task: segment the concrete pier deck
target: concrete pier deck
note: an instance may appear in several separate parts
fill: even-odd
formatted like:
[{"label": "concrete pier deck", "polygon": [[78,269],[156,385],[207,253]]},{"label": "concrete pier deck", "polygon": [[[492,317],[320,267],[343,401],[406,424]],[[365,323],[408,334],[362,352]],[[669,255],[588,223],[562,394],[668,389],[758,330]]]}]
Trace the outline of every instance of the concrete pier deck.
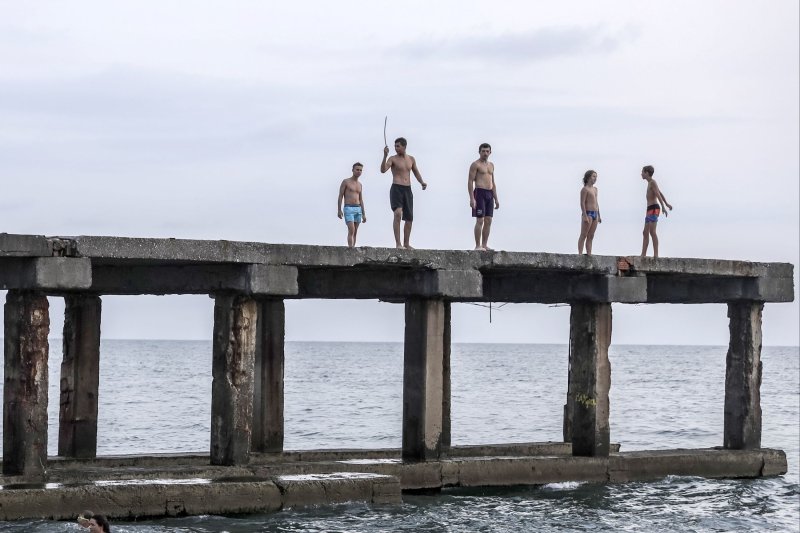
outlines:
[{"label": "concrete pier deck", "polygon": [[[761,328],[764,303],[794,301],[792,264],[707,259],[592,256],[531,252],[427,250],[334,247],[219,241],[80,236],[62,237],[0,234],[0,289],[8,290],[4,312],[3,466],[0,481],[0,519],[70,517],[92,500],[94,510],[116,517],[268,511],[290,506],[356,500],[383,503],[400,502],[401,490],[431,490],[463,486],[537,484],[568,481],[613,482],[656,479],[669,475],[717,477],[760,477],[786,473],[784,452],[761,448]],[[207,294],[214,299],[210,443],[209,454],[97,458],[102,300],[105,295]],[[304,298],[379,299],[405,305],[402,440],[401,450],[367,451],[284,451],[284,372],[285,300]],[[730,339],[725,365],[724,425],[718,449],[623,452],[611,441],[610,412],[612,304],[719,303],[728,307]],[[565,303],[570,305],[569,370],[564,378],[563,442],[465,447],[451,446],[451,304],[461,302]],[[65,298],[59,406],[58,457],[48,457],[48,381],[50,316],[48,296]]]}]

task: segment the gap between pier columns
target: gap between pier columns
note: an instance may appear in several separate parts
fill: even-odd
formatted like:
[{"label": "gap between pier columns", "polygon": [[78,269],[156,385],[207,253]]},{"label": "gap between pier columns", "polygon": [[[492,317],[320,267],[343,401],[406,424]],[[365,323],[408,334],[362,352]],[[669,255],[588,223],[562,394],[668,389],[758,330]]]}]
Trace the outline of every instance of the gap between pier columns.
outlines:
[{"label": "gap between pier columns", "polygon": [[97,436],[101,310],[101,298],[96,295],[65,295],[65,317],[63,331],[63,359],[61,364],[58,456],[84,458],[96,458]]},{"label": "gap between pier columns", "polygon": [[424,461],[438,459],[449,441],[450,415],[449,386],[449,358],[449,344],[445,350],[445,339],[449,339],[449,305],[442,300],[424,299],[412,299],[405,302],[404,384],[403,404],[402,457],[406,460]]},{"label": "gap between pier columns", "polygon": [[211,465],[235,465],[246,464],[249,460],[251,442],[254,395],[254,364],[257,318],[257,303],[249,297],[228,293],[215,295],[212,376],[213,374],[212,391],[210,452]]},{"label": "gap between pier columns", "polygon": [[730,339],[726,360],[725,398],[724,409],[724,449],[756,449],[761,447],[762,413],[760,403],[760,388],[762,377],[761,351],[762,347],[762,318],[763,302],[743,301],[728,303]]},{"label": "gap between pier columns", "polygon": [[3,456],[3,474],[30,477],[43,477],[47,466],[48,397],[49,305],[47,299],[43,294],[24,291],[9,290],[6,298],[4,324],[4,365]]},{"label": "gap between pier columns", "polygon": [[609,395],[611,375],[608,353],[611,338],[612,322],[611,303],[576,302],[571,304],[569,370],[567,403],[565,407],[564,434],[565,441],[571,442],[573,456],[608,456],[610,441],[609,418]]},{"label": "gap between pier columns", "polygon": [[285,355],[285,305],[283,299],[257,299],[258,313],[258,323],[255,353],[253,429],[252,427],[252,449],[256,452],[282,452],[284,444],[284,377]]}]

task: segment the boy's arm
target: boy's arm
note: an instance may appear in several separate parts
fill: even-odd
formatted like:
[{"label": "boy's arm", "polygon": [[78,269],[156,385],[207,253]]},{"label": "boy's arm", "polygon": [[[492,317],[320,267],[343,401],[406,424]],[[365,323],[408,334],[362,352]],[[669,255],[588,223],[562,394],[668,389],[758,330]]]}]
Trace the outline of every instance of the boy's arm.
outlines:
[{"label": "boy's arm", "polygon": [[363,193],[363,188],[359,188],[359,202],[361,206],[362,212],[362,219],[365,224],[367,220],[366,217],[365,205],[363,200],[363,196],[362,191]]},{"label": "boy's arm", "polygon": [[468,191],[470,208],[475,208],[474,189],[474,182],[476,177],[477,171],[477,166],[474,161],[469,167],[468,178]]},{"label": "boy's arm", "polygon": [[600,212],[599,201],[599,192],[595,186],[595,200],[597,212],[597,215],[598,223],[602,223],[601,210]]},{"label": "boy's arm", "polygon": [[589,222],[589,218],[587,212],[586,205],[586,201],[588,196],[588,192],[587,192],[585,187],[582,187],[580,193],[580,203],[581,217],[584,222]]},{"label": "boy's arm", "polygon": [[384,146],[383,154],[383,158],[380,167],[380,172],[385,173],[391,167],[392,161],[392,157],[389,157],[387,162],[388,151],[389,153],[389,148]]},{"label": "boy's arm", "polygon": [[345,189],[345,181],[343,180],[340,186],[340,188],[337,202],[338,210],[338,218],[343,219],[342,205]]},{"label": "boy's arm", "polygon": [[492,188],[493,196],[495,204],[495,209],[499,209],[500,205],[499,200],[497,193],[496,183],[494,169],[494,164],[491,164],[492,174]]},{"label": "boy's arm", "polygon": [[415,158],[411,155],[412,165],[412,169],[411,169],[414,175],[421,185],[423,190],[425,190],[427,186],[427,184],[423,179],[417,167]]}]

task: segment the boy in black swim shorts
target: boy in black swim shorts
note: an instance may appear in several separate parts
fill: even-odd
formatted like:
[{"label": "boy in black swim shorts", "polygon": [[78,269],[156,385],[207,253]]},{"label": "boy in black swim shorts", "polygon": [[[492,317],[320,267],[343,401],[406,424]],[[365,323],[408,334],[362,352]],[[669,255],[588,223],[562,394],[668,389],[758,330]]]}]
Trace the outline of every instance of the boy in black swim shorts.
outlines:
[{"label": "boy in black swim shorts", "polygon": [[[388,145],[384,147],[383,159],[380,168],[382,174],[391,169],[393,179],[393,183],[390,189],[390,205],[394,214],[393,221],[393,230],[397,248],[411,249],[410,242],[410,236],[413,220],[413,196],[410,178],[412,172],[421,185],[423,190],[427,189],[427,184],[423,179],[417,167],[415,158],[406,154],[407,140],[401,137],[396,139],[394,145],[397,154],[387,159],[389,151]],[[400,233],[400,221],[404,221],[403,236],[403,241],[401,244]]]},{"label": "boy in black swim shorts", "polygon": [[494,175],[494,163],[487,161],[491,152],[491,147],[488,143],[484,143],[479,146],[479,158],[470,165],[468,176],[468,192],[473,216],[476,220],[474,228],[475,249],[480,251],[491,250],[487,245],[493,219],[494,209],[499,209],[499,202]]}]

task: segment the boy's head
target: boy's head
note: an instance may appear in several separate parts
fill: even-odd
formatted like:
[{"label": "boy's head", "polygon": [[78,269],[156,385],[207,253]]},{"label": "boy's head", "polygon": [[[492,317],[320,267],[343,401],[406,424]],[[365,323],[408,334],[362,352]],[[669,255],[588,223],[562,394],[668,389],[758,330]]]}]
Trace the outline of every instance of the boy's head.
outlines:
[{"label": "boy's head", "polygon": [[358,177],[362,174],[363,170],[363,166],[364,165],[359,162],[355,162],[352,166],[353,177]]},{"label": "boy's head", "polygon": [[596,178],[596,172],[593,170],[587,170],[584,175],[583,180],[584,185],[588,185],[594,176],[595,180]]},{"label": "boy's head", "polygon": [[404,137],[400,137],[396,139],[395,138],[394,145],[395,149],[398,154],[401,155],[405,154],[405,152],[407,145],[407,141]]},{"label": "boy's head", "polygon": [[480,158],[484,160],[488,159],[488,158],[491,153],[491,147],[489,143],[482,143],[479,147],[479,154]]},{"label": "boy's head", "polygon": [[651,178],[654,174],[654,167],[651,165],[647,165],[642,168],[642,178],[644,179]]}]

